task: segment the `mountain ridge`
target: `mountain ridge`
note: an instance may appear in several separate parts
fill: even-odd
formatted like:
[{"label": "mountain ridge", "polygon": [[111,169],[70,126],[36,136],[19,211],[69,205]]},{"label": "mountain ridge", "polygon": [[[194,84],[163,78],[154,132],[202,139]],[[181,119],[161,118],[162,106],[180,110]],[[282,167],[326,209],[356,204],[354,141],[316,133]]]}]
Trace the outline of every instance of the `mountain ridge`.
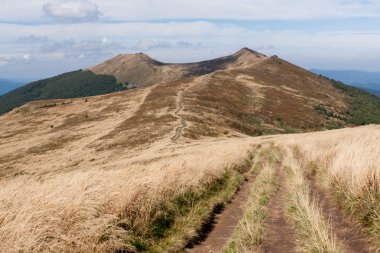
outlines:
[{"label": "mountain ridge", "polygon": [[166,82],[195,77],[211,73],[218,70],[237,67],[246,67],[258,60],[266,59],[266,56],[247,48],[243,48],[234,54],[210,60],[198,62],[177,64],[173,63],[164,63],[153,59],[149,56],[143,53],[129,54],[120,54],[113,58],[90,68],[76,71],[69,72],[53,77],[32,82],[9,93],[0,97],[0,115],[26,103],[32,101],[44,99],[59,99],[98,95],[124,90],[128,87],[144,87],[162,82]]},{"label": "mountain ridge", "polygon": [[[44,99],[69,99],[100,95],[124,90],[130,85],[145,89],[154,84],[170,90],[160,92],[155,95],[167,100],[167,93],[174,94],[177,86],[183,87],[187,82],[189,86],[194,86],[194,82],[200,83],[187,92],[183,99],[187,99],[189,113],[194,116],[185,115],[182,119],[192,122],[184,134],[196,139],[202,133],[218,135],[227,129],[250,135],[258,135],[287,132],[294,132],[338,128],[346,126],[376,123],[380,123],[380,100],[365,92],[317,75],[276,56],[267,56],[244,47],[234,54],[201,62],[178,64],[160,62],[142,53],[132,54],[121,54],[92,68],[66,73],[55,77],[34,82],[18,89],[0,98],[0,114],[34,100],[43,100],[36,103],[43,107],[51,104],[45,104]],[[219,128],[210,127],[216,123],[200,115],[211,115],[214,120],[218,119]],[[31,107],[27,105],[22,108]]]},{"label": "mountain ridge", "polygon": [[[266,56],[247,48],[242,48],[242,49],[231,55],[220,57],[213,59],[199,62],[181,63],[164,63],[153,59],[149,56],[143,53],[129,54],[121,54],[98,65],[86,69],[96,74],[109,75],[115,76],[118,82],[123,82],[133,83],[139,86],[147,86],[155,83],[175,80],[183,78],[198,76],[220,70],[226,69],[235,65],[241,65],[247,62],[261,58],[266,58]],[[144,76],[144,81],[141,77]]]}]

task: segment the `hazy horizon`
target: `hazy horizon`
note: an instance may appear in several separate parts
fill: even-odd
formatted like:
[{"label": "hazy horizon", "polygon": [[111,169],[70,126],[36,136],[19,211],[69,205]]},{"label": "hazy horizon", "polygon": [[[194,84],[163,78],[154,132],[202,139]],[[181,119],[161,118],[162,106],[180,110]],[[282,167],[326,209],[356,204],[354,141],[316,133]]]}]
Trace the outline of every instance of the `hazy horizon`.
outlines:
[{"label": "hazy horizon", "polygon": [[374,72],[380,72],[380,49],[378,45],[380,38],[380,29],[377,25],[380,20],[380,2],[375,0],[326,1],[308,2],[291,0],[286,2],[275,0],[268,1],[256,0],[252,1],[238,0],[232,3],[228,1],[179,1],[167,0],[163,1],[149,0],[144,1],[68,0],[44,0],[28,1],[16,0],[2,4],[0,12],[0,31],[3,35],[0,39],[0,77],[19,80],[32,80],[91,66],[121,53],[143,52],[163,62],[188,62],[204,60],[230,54],[243,47],[248,47],[268,55],[278,55],[282,58],[305,68],[341,70],[347,69]]}]

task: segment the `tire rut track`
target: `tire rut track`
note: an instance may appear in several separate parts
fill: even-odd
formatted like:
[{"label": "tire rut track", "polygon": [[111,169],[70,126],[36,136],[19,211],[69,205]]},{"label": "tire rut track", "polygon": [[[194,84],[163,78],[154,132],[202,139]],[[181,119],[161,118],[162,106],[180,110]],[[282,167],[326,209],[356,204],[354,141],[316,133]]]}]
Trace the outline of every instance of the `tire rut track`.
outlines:
[{"label": "tire rut track", "polygon": [[245,180],[229,204],[224,208],[222,212],[216,215],[211,226],[211,231],[203,241],[198,244],[193,246],[193,248],[189,248],[184,252],[191,253],[206,253],[211,252],[216,253],[221,252],[223,248],[227,242],[231,237],[240,220],[244,214],[245,204],[246,204],[251,193],[253,182],[254,184],[255,178],[251,175],[246,182]]},{"label": "tire rut track", "polygon": [[331,201],[329,197],[317,184],[315,175],[308,175],[308,179],[311,187],[311,196],[315,198],[318,202],[324,216],[326,220],[329,220],[332,226],[332,231],[336,236],[338,242],[342,245],[344,252],[349,253],[369,253],[371,252],[368,239],[366,237],[363,233],[359,225],[353,223],[348,220],[340,209]]},{"label": "tire rut track", "polygon": [[286,176],[282,167],[277,168],[277,173],[276,180],[278,184],[278,191],[274,195],[270,201],[268,205],[268,209],[267,216],[265,224],[265,236],[260,248],[261,252],[276,253],[285,253],[287,252],[292,253],[296,252],[296,241],[294,232],[293,228],[287,219],[286,208],[287,201],[288,187],[286,183]]}]

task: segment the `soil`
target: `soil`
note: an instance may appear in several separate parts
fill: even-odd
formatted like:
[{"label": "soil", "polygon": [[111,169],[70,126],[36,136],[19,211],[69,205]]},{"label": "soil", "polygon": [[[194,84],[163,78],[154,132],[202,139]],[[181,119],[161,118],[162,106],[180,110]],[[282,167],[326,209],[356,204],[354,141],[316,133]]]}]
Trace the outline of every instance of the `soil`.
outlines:
[{"label": "soil", "polygon": [[296,252],[296,243],[295,236],[292,229],[293,229],[291,225],[288,221],[286,217],[286,204],[288,191],[286,183],[286,176],[284,171],[280,168],[277,175],[278,188],[278,192],[274,194],[271,200],[268,205],[268,209],[267,216],[265,224],[265,229],[266,233],[264,237],[265,238],[260,248],[262,252],[279,253],[285,253],[287,252],[292,253]]},{"label": "soil", "polygon": [[187,127],[187,124],[184,118],[180,115],[178,114],[182,111],[183,107],[183,91],[180,91],[178,95],[177,108],[175,112],[175,116],[179,119],[180,123],[180,126],[176,128],[174,136],[170,139],[174,142],[178,140],[182,135],[182,133],[183,129]]},{"label": "soil", "polygon": [[223,210],[218,214],[216,214],[210,225],[211,225],[211,231],[205,236],[207,236],[203,241],[196,245],[191,248],[186,249],[186,252],[191,253],[199,253],[212,252],[214,253],[221,252],[223,248],[229,240],[238,224],[244,213],[244,208],[249,198],[254,180],[253,178],[249,178],[241,187],[234,197],[229,205]]}]

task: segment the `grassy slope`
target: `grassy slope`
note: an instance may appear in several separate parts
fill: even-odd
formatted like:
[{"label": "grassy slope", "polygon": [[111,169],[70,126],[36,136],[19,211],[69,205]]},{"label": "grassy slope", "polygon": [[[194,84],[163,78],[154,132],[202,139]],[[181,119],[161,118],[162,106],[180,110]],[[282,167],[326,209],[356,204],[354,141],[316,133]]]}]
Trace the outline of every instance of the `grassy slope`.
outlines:
[{"label": "grassy slope", "polygon": [[89,71],[78,70],[78,71],[69,72],[58,76],[33,82],[8,93],[0,97],[0,114],[6,113],[14,108],[31,101],[45,99],[72,98],[97,95],[123,90],[121,85],[117,84],[116,79],[112,76],[100,75],[96,75]]},{"label": "grassy slope", "polygon": [[[350,124],[357,125],[376,124],[380,124],[380,98],[361,89],[350,86],[338,81],[333,80],[325,77],[326,79],[331,81],[331,84],[336,88],[340,90],[346,97],[346,102],[348,106],[347,110],[345,112],[345,121]],[[318,110],[323,114],[329,114],[330,112],[323,110]]]}]

